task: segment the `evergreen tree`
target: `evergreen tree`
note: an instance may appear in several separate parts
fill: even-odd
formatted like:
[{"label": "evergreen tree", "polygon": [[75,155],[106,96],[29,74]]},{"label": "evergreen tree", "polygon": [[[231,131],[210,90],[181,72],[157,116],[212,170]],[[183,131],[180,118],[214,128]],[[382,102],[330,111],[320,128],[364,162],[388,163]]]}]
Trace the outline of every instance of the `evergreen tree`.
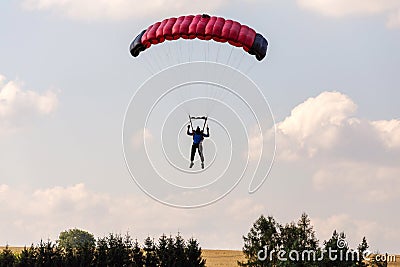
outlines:
[{"label": "evergreen tree", "polygon": [[123,238],[119,235],[109,234],[108,239],[107,237],[108,247],[107,260],[108,266],[112,266],[117,267],[127,266],[126,263],[126,259],[129,258],[130,252],[126,247]]},{"label": "evergreen tree", "polygon": [[187,266],[187,260],[185,252],[185,242],[184,240],[179,233],[178,233],[175,238],[174,249],[175,253],[175,257],[176,263],[175,261],[175,266]]},{"label": "evergreen tree", "polygon": [[133,244],[132,239],[129,234],[130,233],[126,233],[124,237],[124,246],[125,252],[123,255],[123,260],[122,258],[123,266],[131,266],[133,263]]},{"label": "evergreen tree", "polygon": [[8,245],[6,245],[6,246],[0,254],[0,267],[13,267],[16,262],[16,258],[12,251],[10,250]]},{"label": "evergreen tree", "polygon": [[318,246],[318,240],[316,239],[315,232],[312,225],[311,226],[311,221],[307,214],[303,213],[297,224],[297,226],[299,230],[299,250],[303,251],[309,249],[317,250]]},{"label": "evergreen tree", "polygon": [[57,249],[56,245],[49,240],[47,242],[43,242],[42,239],[39,244],[36,248],[36,263],[38,267],[53,267],[60,266],[62,263],[62,257],[61,253],[59,249]]},{"label": "evergreen tree", "polygon": [[21,267],[31,267],[36,265],[36,252],[35,248],[32,243],[32,245],[28,248],[25,246],[23,250],[21,252],[18,258],[18,266]]},{"label": "evergreen tree", "polygon": [[344,232],[342,232],[339,235],[335,229],[332,236],[329,240],[324,242],[324,246],[323,255],[324,255],[323,260],[320,264],[320,266],[325,266],[329,267],[331,266],[344,267],[348,267],[355,266],[356,259],[357,255],[357,251],[352,251],[348,246],[346,240],[346,236]]},{"label": "evergreen tree", "polygon": [[[272,259],[270,259],[269,251],[275,250],[275,251],[279,250],[280,245],[279,228],[280,227],[273,217],[270,216],[265,218],[262,214],[253,225],[249,232],[247,236],[243,236],[244,243],[243,252],[245,254],[246,260],[245,262],[238,262],[239,266],[259,266],[264,267],[276,266],[278,262],[276,255],[273,255]],[[258,257],[261,256],[261,259]]]},{"label": "evergreen tree", "polygon": [[171,234],[167,239],[167,248],[166,250],[167,254],[166,261],[166,266],[171,267],[172,267],[176,266],[175,249],[175,241]]},{"label": "evergreen tree", "polygon": [[367,242],[366,237],[363,237],[362,241],[358,246],[357,250],[360,256],[357,262],[356,261],[356,266],[365,267],[369,266],[368,265],[364,260],[364,256],[368,256],[369,255],[365,255],[369,247],[368,243]]},{"label": "evergreen tree", "polygon": [[152,239],[149,237],[148,236],[145,240],[144,244],[145,258],[145,266],[148,267],[157,267],[158,265],[158,261],[156,253],[156,248],[153,239]]},{"label": "evergreen tree", "polygon": [[161,234],[163,235],[159,238],[158,243],[156,246],[156,254],[159,261],[159,266],[162,267],[168,267],[168,247],[167,249],[168,244],[168,240],[165,234]]},{"label": "evergreen tree", "polygon": [[206,260],[202,258],[202,251],[196,239],[192,238],[188,240],[185,252],[187,260],[187,267],[204,267],[206,263]]},{"label": "evergreen tree", "polygon": [[133,245],[132,251],[133,265],[135,267],[142,267],[145,265],[145,261],[143,253],[137,240],[138,239],[136,239]]},{"label": "evergreen tree", "polygon": [[98,238],[96,248],[94,255],[94,266],[99,267],[107,267],[108,257],[107,258],[108,247],[107,238],[103,237],[105,238]]},{"label": "evergreen tree", "polygon": [[277,264],[280,266],[293,266],[294,263],[297,267],[314,266],[318,266],[317,260],[318,256],[317,254],[318,248],[318,241],[315,236],[315,231],[314,231],[309,218],[304,212],[297,223],[298,224],[292,223],[288,224],[284,226],[285,227],[280,226],[280,238],[281,250],[285,251],[284,257],[288,261],[282,260]]}]

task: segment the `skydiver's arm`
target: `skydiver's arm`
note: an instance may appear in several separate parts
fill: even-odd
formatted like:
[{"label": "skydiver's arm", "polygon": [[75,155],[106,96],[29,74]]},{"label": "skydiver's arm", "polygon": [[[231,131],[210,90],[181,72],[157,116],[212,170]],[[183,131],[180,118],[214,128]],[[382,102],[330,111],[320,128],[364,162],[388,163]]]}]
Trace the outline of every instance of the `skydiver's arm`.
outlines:
[{"label": "skydiver's arm", "polygon": [[204,137],[209,137],[210,136],[209,133],[209,128],[207,126],[207,134],[203,134]]},{"label": "skydiver's arm", "polygon": [[193,132],[190,132],[190,125],[188,125],[187,130],[187,135],[193,136]]}]

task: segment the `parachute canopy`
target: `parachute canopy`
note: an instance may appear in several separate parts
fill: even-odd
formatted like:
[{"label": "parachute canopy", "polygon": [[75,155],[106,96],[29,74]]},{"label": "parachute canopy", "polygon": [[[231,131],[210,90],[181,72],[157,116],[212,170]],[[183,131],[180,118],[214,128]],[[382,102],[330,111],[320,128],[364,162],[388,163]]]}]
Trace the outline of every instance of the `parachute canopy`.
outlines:
[{"label": "parachute canopy", "polygon": [[133,57],[137,57],[141,52],[153,45],[161,43],[167,40],[176,40],[180,38],[187,39],[192,39],[197,38],[203,40],[212,40],[223,43],[227,42],[232,45],[237,47],[241,47],[250,54],[255,56],[259,61],[263,60],[267,52],[268,41],[260,34],[251,28],[238,22],[220,17],[210,16],[206,14],[201,15],[193,15],[181,16],[177,18],[169,18],[165,19],[161,22],[157,22],[141,32],[133,41],[130,46],[130,52]]}]

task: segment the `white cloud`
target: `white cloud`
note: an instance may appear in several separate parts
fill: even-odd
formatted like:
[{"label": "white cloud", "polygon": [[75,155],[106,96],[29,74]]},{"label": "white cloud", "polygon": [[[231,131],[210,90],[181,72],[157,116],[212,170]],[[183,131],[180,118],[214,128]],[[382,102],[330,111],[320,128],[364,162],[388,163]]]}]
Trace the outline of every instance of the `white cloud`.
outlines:
[{"label": "white cloud", "polygon": [[[323,157],[341,159],[363,160],[368,160],[372,161],[376,159],[375,155],[381,157],[384,155],[389,156],[388,152],[395,153],[399,153],[400,141],[400,120],[395,119],[391,120],[369,121],[355,117],[357,106],[348,96],[338,92],[324,92],[316,97],[310,98],[305,101],[294,108],[289,116],[281,122],[277,123],[277,137],[279,149],[278,154],[282,160],[297,160],[305,157],[310,159]],[[368,159],[366,159],[366,153],[373,151]]]},{"label": "white cloud", "polygon": [[381,139],[388,148],[400,148],[400,120],[392,120],[388,121],[386,120],[382,120],[380,121],[374,121],[370,123],[376,128],[376,129],[379,133]]},{"label": "white cloud", "polygon": [[[194,210],[170,208],[155,201],[142,194],[117,195],[101,192],[95,192],[86,187],[83,183],[73,185],[65,187],[59,186],[48,188],[32,190],[27,188],[17,188],[7,185],[0,185],[0,201],[8,205],[0,205],[0,212],[2,216],[0,223],[0,244],[23,245],[49,238],[55,240],[61,231],[75,227],[88,230],[98,237],[103,236],[111,232],[124,233],[129,230],[132,237],[142,240],[149,235],[157,238],[161,234],[176,234],[179,230],[186,239],[194,235],[203,247],[238,249],[241,245],[241,232],[237,232],[237,228],[244,229],[248,228],[248,218],[256,218],[263,211],[263,206],[249,199],[236,199],[226,210],[226,205],[218,204]],[[225,217],[229,219],[229,224],[225,224],[224,229],[219,228]]]},{"label": "white cloud", "polygon": [[254,161],[258,161],[261,156],[262,151],[263,153],[263,145],[265,136],[262,135],[260,131],[256,126],[249,131],[249,139],[248,146],[249,144],[248,151],[245,151],[244,155],[244,159],[245,158],[249,157],[249,160]]},{"label": "white cloud", "polygon": [[3,131],[11,130],[35,115],[47,115],[53,112],[56,108],[58,104],[58,101],[56,93],[52,91],[48,91],[42,94],[36,92],[31,90],[23,90],[23,84],[17,81],[10,81],[6,82],[6,78],[0,74],[0,130]]},{"label": "white cloud", "polygon": [[189,13],[198,13],[211,12],[228,3],[228,0],[201,1],[171,0],[154,0],[150,1],[128,0],[65,0],[61,1],[57,0],[24,0],[21,6],[29,10],[49,11],[75,19],[92,21],[91,20],[107,19],[112,20],[121,20],[135,18],[156,17]]},{"label": "white cloud", "polygon": [[293,109],[290,115],[283,121],[277,124],[277,154],[279,160],[293,162],[301,162],[311,170],[312,180],[314,188],[320,191],[335,192],[339,190],[341,194],[347,194],[363,201],[386,202],[400,197],[400,169],[396,159],[400,158],[400,120],[390,120],[370,121],[358,118],[354,116],[357,106],[349,97],[338,92],[324,92],[314,98],[310,98]]},{"label": "white cloud", "polygon": [[304,157],[304,154],[313,157],[321,150],[332,149],[339,141],[341,127],[354,122],[351,118],[356,109],[355,103],[345,95],[338,92],[322,92],[318,97],[308,99],[303,103],[293,109],[290,116],[283,121],[277,124],[277,131],[278,143],[281,156],[288,158],[297,158],[297,156]]},{"label": "white cloud", "polygon": [[387,27],[400,27],[400,2],[396,0],[367,0],[369,1],[361,0],[297,0],[298,5],[302,8],[318,13],[325,16],[332,17],[359,16],[378,15],[382,14],[383,15],[388,16]]},{"label": "white cloud", "polygon": [[331,193],[351,196],[356,199],[360,200],[364,203],[369,203],[388,202],[399,197],[400,193],[400,167],[394,166],[387,166],[378,164],[354,162],[349,161],[345,162],[339,162],[332,160],[330,164],[325,162],[323,166],[318,166],[312,178],[314,187],[318,190],[330,191]]},{"label": "white cloud", "polygon": [[255,203],[252,199],[246,198],[239,198],[232,201],[232,202],[227,209],[226,212],[229,217],[234,219],[238,221],[243,221],[247,222],[249,218],[256,218],[262,214],[265,208],[262,204],[258,203]]}]

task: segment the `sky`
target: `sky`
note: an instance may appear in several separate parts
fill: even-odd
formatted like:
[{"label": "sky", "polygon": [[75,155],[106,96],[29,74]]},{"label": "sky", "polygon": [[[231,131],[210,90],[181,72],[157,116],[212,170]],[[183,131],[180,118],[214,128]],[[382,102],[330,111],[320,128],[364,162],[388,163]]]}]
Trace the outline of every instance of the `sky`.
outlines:
[{"label": "sky", "polygon": [[[197,238],[203,248],[242,249],[244,236],[261,214],[274,216],[281,224],[296,221],[304,211],[309,215],[320,242],[330,238],[333,230],[344,231],[350,246],[354,247],[366,236],[372,250],[400,254],[398,243],[400,237],[398,204],[400,200],[400,77],[398,73],[400,66],[400,3],[396,0],[285,0],[281,1],[243,0],[186,1],[178,0],[137,1],[53,0],[0,1],[0,244],[15,246],[29,245],[48,238],[56,240],[61,231],[77,227],[101,237],[111,232],[130,233],[133,238],[159,237],[163,233]],[[134,37],[153,23],[167,17],[203,13],[230,18],[251,26],[269,40],[269,50],[265,60],[258,62],[243,51],[225,44],[177,41],[152,47],[134,59],[129,53],[129,46]],[[190,139],[185,135],[188,113],[193,112],[202,115],[204,110],[209,116],[210,138],[204,141],[207,168],[202,172],[197,161],[193,170],[188,169]],[[215,55],[217,63],[195,63],[204,59],[212,61]],[[183,83],[191,83],[172,91],[167,90]],[[249,195],[250,184],[258,190]]]}]

